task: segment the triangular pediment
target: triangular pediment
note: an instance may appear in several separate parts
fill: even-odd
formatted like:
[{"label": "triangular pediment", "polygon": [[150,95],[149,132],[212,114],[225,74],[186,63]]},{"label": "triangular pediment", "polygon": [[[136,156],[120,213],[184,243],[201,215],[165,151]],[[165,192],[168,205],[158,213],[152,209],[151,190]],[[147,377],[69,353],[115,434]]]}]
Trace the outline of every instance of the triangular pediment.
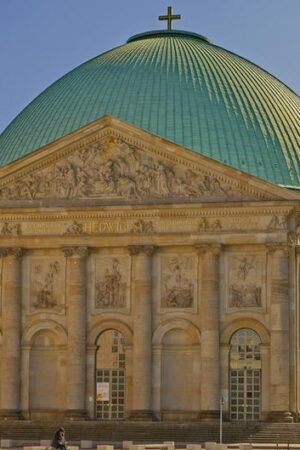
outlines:
[{"label": "triangular pediment", "polygon": [[107,116],[21,159],[2,168],[0,172],[0,204],[13,206],[29,202],[31,206],[36,203],[50,205],[85,203],[89,204],[130,203],[165,203],[237,201],[253,201],[299,199],[297,195],[277,186],[241,172],[209,158],[198,154],[111,117]]}]

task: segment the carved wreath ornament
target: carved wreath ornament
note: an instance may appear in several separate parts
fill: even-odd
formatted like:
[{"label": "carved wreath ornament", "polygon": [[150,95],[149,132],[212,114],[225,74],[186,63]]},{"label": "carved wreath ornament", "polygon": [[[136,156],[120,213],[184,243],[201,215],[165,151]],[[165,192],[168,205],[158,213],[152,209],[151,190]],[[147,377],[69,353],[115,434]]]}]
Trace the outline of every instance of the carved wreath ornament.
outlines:
[{"label": "carved wreath ornament", "polygon": [[122,198],[133,199],[174,197],[179,198],[190,197],[195,198],[203,196],[228,197],[240,196],[244,194],[240,190],[220,181],[217,177],[203,173],[197,173],[190,169],[158,157],[154,158],[135,146],[126,143],[120,140],[110,138],[110,145],[107,144],[107,139],[85,148],[77,150],[69,156],[46,168],[34,172],[0,188],[0,199],[8,200],[61,199],[79,199]]}]

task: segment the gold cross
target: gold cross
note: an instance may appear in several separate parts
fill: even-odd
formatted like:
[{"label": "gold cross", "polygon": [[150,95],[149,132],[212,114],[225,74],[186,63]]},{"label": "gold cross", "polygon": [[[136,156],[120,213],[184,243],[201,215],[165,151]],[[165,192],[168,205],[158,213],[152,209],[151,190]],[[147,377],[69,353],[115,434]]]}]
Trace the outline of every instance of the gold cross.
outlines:
[{"label": "gold cross", "polygon": [[169,6],[168,7],[167,15],[163,16],[159,16],[159,20],[167,20],[168,22],[168,31],[171,31],[172,27],[172,20],[176,20],[181,19],[181,15],[172,15],[172,8],[173,7]]}]

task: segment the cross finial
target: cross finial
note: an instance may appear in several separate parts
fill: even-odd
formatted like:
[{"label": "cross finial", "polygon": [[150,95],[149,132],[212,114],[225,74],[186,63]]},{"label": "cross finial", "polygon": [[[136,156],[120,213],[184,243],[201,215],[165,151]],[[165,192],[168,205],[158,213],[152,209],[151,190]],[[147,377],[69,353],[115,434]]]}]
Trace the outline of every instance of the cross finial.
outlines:
[{"label": "cross finial", "polygon": [[168,22],[168,31],[171,31],[172,27],[172,20],[177,20],[181,19],[181,15],[172,15],[172,7],[170,6],[168,6],[167,15],[163,16],[159,16],[159,20],[167,20]]}]

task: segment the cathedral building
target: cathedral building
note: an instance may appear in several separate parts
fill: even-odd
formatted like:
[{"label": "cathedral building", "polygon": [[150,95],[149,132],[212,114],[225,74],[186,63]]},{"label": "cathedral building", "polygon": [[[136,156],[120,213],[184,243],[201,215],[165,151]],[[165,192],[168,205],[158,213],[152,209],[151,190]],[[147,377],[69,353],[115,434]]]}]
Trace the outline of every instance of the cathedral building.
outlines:
[{"label": "cathedral building", "polygon": [[297,421],[300,410],[299,304],[300,280],[300,98],[280,81],[256,65],[195,33],[168,29],[134,35],[125,44],[104,53],[72,70],[44,91],[18,115],[0,136],[0,417],[7,420],[16,418],[46,420],[56,418],[109,420],[203,420],[218,417],[221,401],[227,421]]}]

